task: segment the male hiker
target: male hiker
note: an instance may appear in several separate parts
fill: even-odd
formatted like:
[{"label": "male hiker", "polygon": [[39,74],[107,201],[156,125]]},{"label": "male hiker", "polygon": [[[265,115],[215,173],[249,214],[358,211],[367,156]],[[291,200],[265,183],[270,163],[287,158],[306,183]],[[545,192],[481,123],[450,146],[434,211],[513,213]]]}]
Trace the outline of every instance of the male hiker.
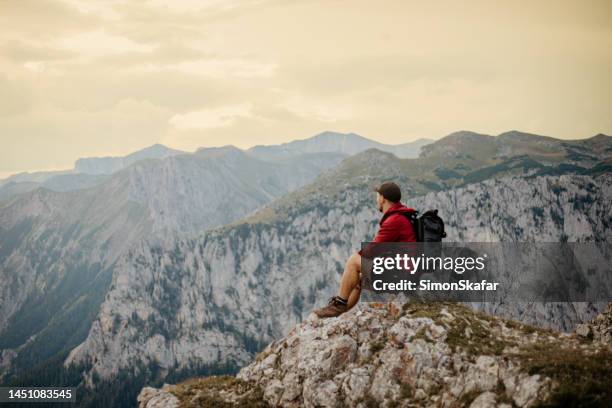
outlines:
[{"label": "male hiker", "polygon": [[[375,189],[378,210],[384,214],[379,223],[380,227],[373,241],[377,243],[386,242],[416,242],[416,236],[412,224],[407,216],[415,210],[406,207],[400,202],[401,194],[399,186],[392,182],[385,182]],[[361,263],[361,251],[350,256],[345,265],[344,272],[341,279],[340,288],[337,295],[331,298],[327,306],[313,311],[319,318],[335,317],[352,308],[359,300],[361,289],[360,281]]]}]

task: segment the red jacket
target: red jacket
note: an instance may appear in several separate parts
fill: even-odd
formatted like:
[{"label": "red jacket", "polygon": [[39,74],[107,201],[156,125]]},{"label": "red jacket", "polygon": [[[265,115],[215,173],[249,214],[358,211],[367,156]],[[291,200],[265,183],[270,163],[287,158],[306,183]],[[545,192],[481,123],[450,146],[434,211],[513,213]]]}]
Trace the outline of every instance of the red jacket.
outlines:
[{"label": "red jacket", "polygon": [[[389,242],[416,242],[416,236],[411,222],[410,222],[405,214],[409,214],[415,212],[415,210],[405,206],[399,202],[392,205],[383,215],[379,223],[380,227],[373,241],[374,243]],[[361,256],[363,251],[358,251]]]},{"label": "red jacket", "polygon": [[416,236],[411,222],[410,222],[405,214],[410,214],[415,212],[415,209],[409,208],[399,202],[392,205],[383,215],[379,223],[380,227],[373,241],[374,243],[387,242],[416,242]]}]

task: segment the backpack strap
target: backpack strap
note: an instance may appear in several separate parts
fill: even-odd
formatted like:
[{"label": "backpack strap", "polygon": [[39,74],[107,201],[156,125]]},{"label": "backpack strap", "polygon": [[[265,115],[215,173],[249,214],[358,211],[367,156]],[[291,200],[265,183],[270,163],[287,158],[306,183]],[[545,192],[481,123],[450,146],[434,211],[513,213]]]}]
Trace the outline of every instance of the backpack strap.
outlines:
[{"label": "backpack strap", "polygon": [[415,210],[415,211],[408,213],[402,213],[410,222],[413,228],[413,229],[416,239],[417,242],[422,242],[423,235],[422,234],[422,224],[420,219],[418,216],[419,212]]}]

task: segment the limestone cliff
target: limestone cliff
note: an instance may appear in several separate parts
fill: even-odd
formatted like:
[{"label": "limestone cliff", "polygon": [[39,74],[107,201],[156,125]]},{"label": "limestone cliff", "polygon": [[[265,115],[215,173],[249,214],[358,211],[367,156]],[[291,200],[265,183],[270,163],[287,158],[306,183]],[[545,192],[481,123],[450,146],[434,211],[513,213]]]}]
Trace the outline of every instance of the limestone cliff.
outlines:
[{"label": "limestone cliff", "polygon": [[[118,265],[109,290],[86,340],[72,351],[65,364],[89,363],[93,366],[84,375],[89,385],[93,378],[114,378],[121,370],[145,364],[159,367],[159,378],[175,370],[226,363],[239,367],[247,363],[262,346],[283,336],[315,307],[324,303],[336,289],[343,263],[362,237],[373,236],[377,215],[366,194],[348,192],[346,197],[335,202],[320,199],[317,206],[292,208],[277,222],[241,224],[208,233],[197,239],[172,240],[159,246],[144,244],[129,252]],[[532,179],[510,178],[485,182],[459,189],[430,194],[410,201],[418,208],[439,208],[448,223],[449,236],[465,240],[514,241],[544,240],[558,241],[563,234],[570,234],[575,241],[606,239],[611,230],[607,227],[611,211],[611,177],[563,176]],[[474,305],[496,314],[533,324],[567,330],[592,318],[598,307],[587,303],[543,304],[511,304],[503,305]],[[531,208],[543,208],[554,216],[538,217]],[[589,197],[590,204],[579,207],[580,197]]]}]

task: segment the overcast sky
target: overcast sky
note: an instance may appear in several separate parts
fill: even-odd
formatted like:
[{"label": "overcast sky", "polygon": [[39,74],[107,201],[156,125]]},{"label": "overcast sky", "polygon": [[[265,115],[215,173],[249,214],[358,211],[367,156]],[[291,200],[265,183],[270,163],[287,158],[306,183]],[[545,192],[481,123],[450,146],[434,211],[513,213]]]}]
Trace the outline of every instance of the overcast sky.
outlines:
[{"label": "overcast sky", "polygon": [[512,129],[564,138],[586,138],[600,132],[612,134],[612,1],[444,1],[160,0],[63,0],[0,0],[0,177],[19,171],[71,168],[76,157],[125,154],[157,142],[181,149],[230,144],[242,147],[283,142],[329,130],[358,133],[386,143],[400,143],[423,137],[438,138],[459,129],[496,134]]}]

